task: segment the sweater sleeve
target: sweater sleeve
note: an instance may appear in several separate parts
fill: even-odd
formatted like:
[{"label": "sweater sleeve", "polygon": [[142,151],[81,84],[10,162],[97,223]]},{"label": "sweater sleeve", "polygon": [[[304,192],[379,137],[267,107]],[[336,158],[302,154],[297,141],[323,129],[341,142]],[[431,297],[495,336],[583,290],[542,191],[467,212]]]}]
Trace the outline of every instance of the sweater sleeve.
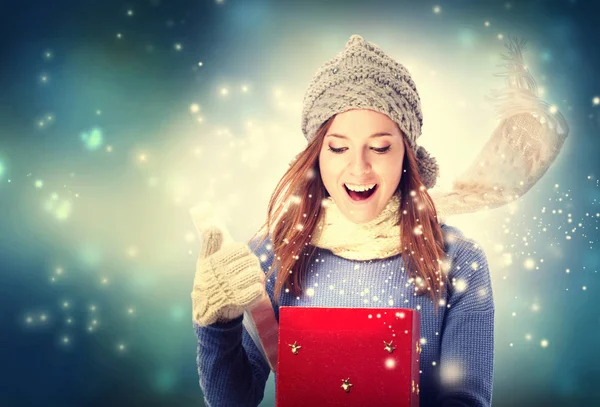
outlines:
[{"label": "sweater sleeve", "polygon": [[447,407],[471,406],[486,407],[491,405],[494,355],[494,303],[490,275],[486,255],[475,241],[459,238],[449,273],[450,284],[448,294],[440,348],[440,395],[436,405]]},{"label": "sweater sleeve", "polygon": [[217,323],[207,326],[199,326],[195,321],[193,324],[198,341],[197,350],[197,362],[200,386],[204,396],[205,404],[210,407],[245,406],[257,406],[263,399],[265,386],[270,372],[270,368],[248,333],[242,323],[243,315],[233,320],[223,323]]}]

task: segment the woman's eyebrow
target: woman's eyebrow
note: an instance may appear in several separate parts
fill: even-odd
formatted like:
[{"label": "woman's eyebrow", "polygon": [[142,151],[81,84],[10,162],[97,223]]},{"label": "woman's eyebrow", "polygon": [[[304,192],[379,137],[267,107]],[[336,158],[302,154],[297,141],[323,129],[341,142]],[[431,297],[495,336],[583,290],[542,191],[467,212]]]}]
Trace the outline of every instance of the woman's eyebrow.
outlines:
[{"label": "woman's eyebrow", "polygon": [[[386,136],[393,136],[393,135],[387,132],[377,132],[368,137],[371,138]],[[343,135],[332,133],[325,136],[328,137],[335,137],[344,139],[348,139],[348,137]]]}]

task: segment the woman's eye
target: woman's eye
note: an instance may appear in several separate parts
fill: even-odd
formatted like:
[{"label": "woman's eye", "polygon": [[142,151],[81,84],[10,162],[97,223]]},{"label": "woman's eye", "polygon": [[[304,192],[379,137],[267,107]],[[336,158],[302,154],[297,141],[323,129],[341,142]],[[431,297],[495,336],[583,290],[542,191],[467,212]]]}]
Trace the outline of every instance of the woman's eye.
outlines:
[{"label": "woman's eye", "polygon": [[[380,148],[376,148],[372,147],[371,149],[381,154],[388,152],[391,148],[391,146],[387,146],[387,147]],[[347,148],[344,147],[340,148],[336,148],[329,146],[329,148],[328,149],[334,153],[339,154],[346,150]]]},{"label": "woman's eye", "polygon": [[378,148],[374,148],[372,149],[378,153],[384,153],[388,152],[391,148],[391,146],[386,146],[388,147]]}]

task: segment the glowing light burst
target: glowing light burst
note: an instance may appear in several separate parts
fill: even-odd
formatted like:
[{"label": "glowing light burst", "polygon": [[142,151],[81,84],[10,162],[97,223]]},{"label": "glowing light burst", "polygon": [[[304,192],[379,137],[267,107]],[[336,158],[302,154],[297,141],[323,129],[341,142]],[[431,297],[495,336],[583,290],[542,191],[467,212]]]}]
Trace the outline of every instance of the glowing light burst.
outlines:
[{"label": "glowing light burst", "polygon": [[[57,220],[62,221],[67,220],[70,216],[72,212],[73,208],[71,201],[67,199],[63,199],[59,198],[58,194],[54,193],[49,196],[45,201],[43,207],[46,211],[52,214]],[[40,184],[40,189],[42,184]]]},{"label": "glowing light burst", "polygon": [[101,147],[103,143],[103,134],[101,129],[97,128],[92,128],[89,132],[85,132],[81,133],[80,137],[83,142],[85,147],[87,150],[94,151]]},{"label": "glowing light burst", "polygon": [[443,383],[448,385],[460,383],[464,377],[464,370],[460,364],[454,361],[450,361],[441,365],[440,373],[441,379]]},{"label": "glowing light burst", "polygon": [[534,260],[529,258],[530,259],[526,259],[523,264],[526,269],[529,270],[533,270],[536,266],[536,264]]}]

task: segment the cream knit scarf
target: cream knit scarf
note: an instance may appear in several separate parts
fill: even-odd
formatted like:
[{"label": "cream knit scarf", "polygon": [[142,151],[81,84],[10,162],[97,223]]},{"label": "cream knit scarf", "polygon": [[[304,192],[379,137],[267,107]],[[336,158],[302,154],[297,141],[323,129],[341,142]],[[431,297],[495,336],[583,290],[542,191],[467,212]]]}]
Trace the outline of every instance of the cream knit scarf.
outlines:
[{"label": "cream knit scarf", "polygon": [[311,244],[317,247],[330,250],[336,255],[351,260],[360,260],[381,259],[396,255],[401,252],[400,241],[400,227],[398,223],[399,198],[394,194],[382,212],[374,220],[361,224],[352,223],[339,209],[331,197],[324,200],[324,210],[321,214],[319,223],[312,237]]}]

